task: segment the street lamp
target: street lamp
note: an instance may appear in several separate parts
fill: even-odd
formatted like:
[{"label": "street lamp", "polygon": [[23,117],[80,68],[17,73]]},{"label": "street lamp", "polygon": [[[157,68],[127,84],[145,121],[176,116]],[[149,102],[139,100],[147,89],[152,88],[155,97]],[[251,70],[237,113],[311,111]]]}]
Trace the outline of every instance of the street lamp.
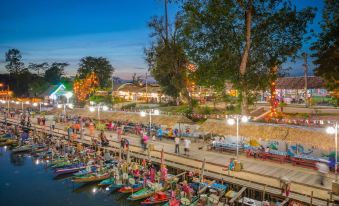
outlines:
[{"label": "street lamp", "polygon": [[235,117],[229,118],[227,119],[227,123],[232,126],[235,124],[236,124],[236,157],[238,160],[239,150],[239,120],[244,123],[248,122],[249,118],[246,116],[236,115]]},{"label": "street lamp", "polygon": [[156,116],[160,114],[159,110],[155,109],[156,110],[150,109],[152,110],[147,111],[149,112],[143,111],[140,112],[140,116],[145,117],[146,117],[148,113],[149,116],[149,135],[151,135],[151,130],[152,120],[152,116]]},{"label": "street lamp", "polygon": [[57,108],[61,109],[62,107],[63,109],[64,114],[66,114],[66,107],[70,108],[71,109],[75,108],[73,107],[75,106],[71,103],[64,104],[66,103],[62,104],[58,104],[57,107]]},{"label": "street lamp", "polygon": [[109,110],[108,106],[104,105],[99,105],[101,104],[94,106],[90,106],[89,109],[90,112],[95,112],[96,109],[97,111],[98,120],[100,121],[100,113],[101,109],[103,111],[107,111]]},{"label": "street lamp", "polygon": [[67,98],[67,103],[69,103],[69,99],[73,96],[73,93],[72,92],[68,92],[65,94],[66,100]]},{"label": "street lamp", "polygon": [[337,122],[333,125],[335,126],[329,127],[327,128],[326,131],[328,134],[334,134],[335,136],[335,169],[336,179],[337,177],[337,157],[338,153],[337,155],[338,149],[338,129],[339,127]]}]

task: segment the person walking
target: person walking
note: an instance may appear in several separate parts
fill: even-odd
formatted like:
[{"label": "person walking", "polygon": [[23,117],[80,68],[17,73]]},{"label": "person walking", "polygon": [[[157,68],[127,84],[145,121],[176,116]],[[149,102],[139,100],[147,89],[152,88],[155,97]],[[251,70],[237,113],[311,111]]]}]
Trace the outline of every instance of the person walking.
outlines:
[{"label": "person walking", "polygon": [[179,154],[179,149],[180,139],[177,135],[174,140],[175,142],[175,153],[178,154]]},{"label": "person walking", "polygon": [[184,151],[185,153],[184,154],[188,156],[189,156],[189,152],[191,141],[187,138],[185,138],[184,143]]},{"label": "person walking", "polygon": [[52,131],[53,130],[55,129],[56,122],[54,118],[51,122]]},{"label": "person walking", "polygon": [[327,162],[324,160],[320,160],[316,165],[316,166],[318,170],[319,177],[319,181],[322,186],[324,186],[325,182],[325,180],[326,176],[329,171],[328,165],[324,162]]}]

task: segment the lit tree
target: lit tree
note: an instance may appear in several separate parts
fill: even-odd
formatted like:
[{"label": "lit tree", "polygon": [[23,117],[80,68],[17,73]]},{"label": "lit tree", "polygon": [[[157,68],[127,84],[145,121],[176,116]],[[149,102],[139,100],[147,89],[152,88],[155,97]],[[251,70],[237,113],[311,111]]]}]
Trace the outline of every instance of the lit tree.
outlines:
[{"label": "lit tree", "polygon": [[73,89],[77,100],[81,103],[85,102],[86,99],[94,92],[96,87],[98,87],[99,83],[99,81],[96,74],[93,72],[89,74],[83,79],[79,79],[74,81]]}]

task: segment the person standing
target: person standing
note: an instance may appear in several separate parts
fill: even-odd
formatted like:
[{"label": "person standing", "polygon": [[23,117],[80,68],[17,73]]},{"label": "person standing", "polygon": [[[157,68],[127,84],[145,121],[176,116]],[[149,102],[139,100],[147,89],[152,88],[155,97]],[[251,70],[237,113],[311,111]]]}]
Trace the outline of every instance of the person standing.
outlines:
[{"label": "person standing", "polygon": [[159,140],[162,141],[163,132],[161,127],[160,127],[157,132],[158,134]]},{"label": "person standing", "polygon": [[317,170],[318,168],[319,177],[319,181],[322,186],[324,186],[325,182],[325,180],[326,176],[329,171],[328,165],[324,162],[326,161],[320,161],[316,164]]},{"label": "person standing", "polygon": [[175,142],[175,153],[178,154],[179,154],[179,149],[180,139],[177,135],[174,140]]},{"label": "person standing", "polygon": [[185,138],[184,143],[184,151],[185,153],[184,154],[188,156],[189,156],[189,150],[191,142],[188,138]]}]

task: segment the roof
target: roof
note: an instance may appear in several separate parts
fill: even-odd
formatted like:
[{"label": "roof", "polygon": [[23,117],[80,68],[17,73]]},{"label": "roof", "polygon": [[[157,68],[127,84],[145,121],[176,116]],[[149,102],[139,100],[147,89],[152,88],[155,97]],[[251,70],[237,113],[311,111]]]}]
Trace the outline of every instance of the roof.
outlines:
[{"label": "roof", "polygon": [[[304,89],[305,87],[305,80],[303,76],[301,77],[282,77],[277,79],[276,84],[276,88],[279,89]],[[308,76],[307,79],[308,88],[311,89],[317,89],[324,88],[324,80],[320,77],[312,76]]]},{"label": "roof", "polygon": [[[136,85],[132,83],[127,83],[122,85],[117,88],[117,91],[131,92],[138,93],[145,93],[146,91],[146,87],[145,85],[141,86]],[[155,84],[149,84],[147,87],[147,92],[150,93],[162,93],[162,91],[159,85]]]}]

